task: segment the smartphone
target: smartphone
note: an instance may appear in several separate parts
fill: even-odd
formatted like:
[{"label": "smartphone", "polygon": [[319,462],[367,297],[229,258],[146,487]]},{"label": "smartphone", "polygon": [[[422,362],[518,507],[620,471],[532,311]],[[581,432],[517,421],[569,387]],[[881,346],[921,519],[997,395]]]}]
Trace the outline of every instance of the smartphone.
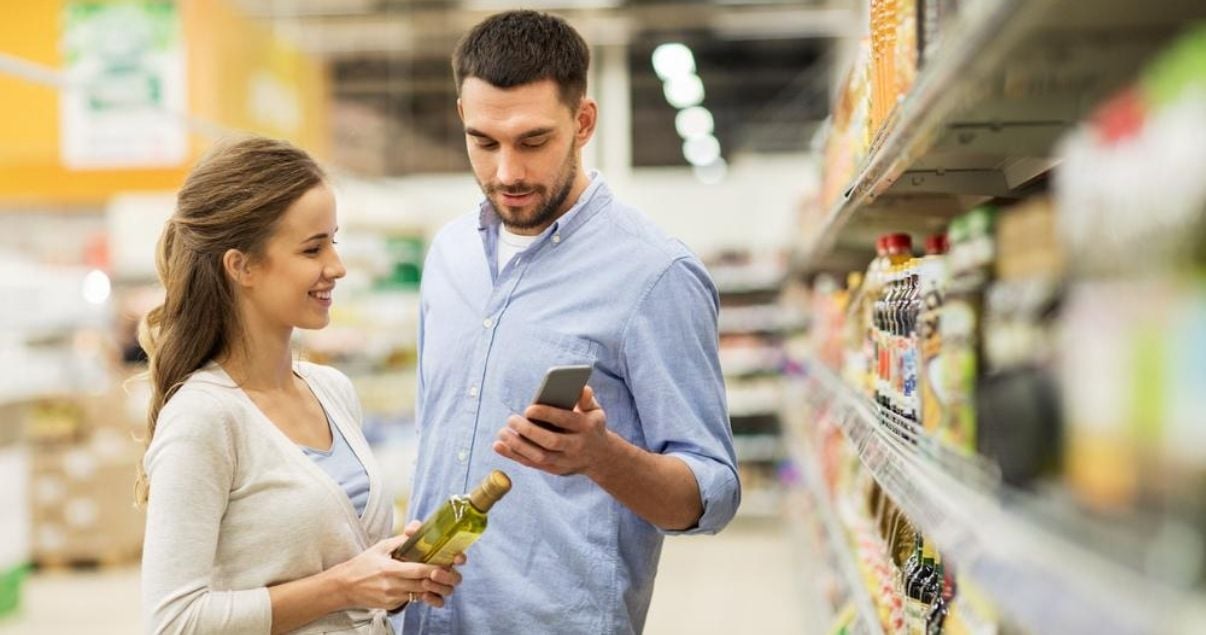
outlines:
[{"label": "smartphone", "polygon": [[[567,410],[573,410],[579,400],[583,389],[587,383],[593,371],[593,365],[568,365],[549,368],[533,402],[535,404],[545,405]],[[563,429],[546,422],[532,420],[538,425],[552,431],[559,432]]]}]

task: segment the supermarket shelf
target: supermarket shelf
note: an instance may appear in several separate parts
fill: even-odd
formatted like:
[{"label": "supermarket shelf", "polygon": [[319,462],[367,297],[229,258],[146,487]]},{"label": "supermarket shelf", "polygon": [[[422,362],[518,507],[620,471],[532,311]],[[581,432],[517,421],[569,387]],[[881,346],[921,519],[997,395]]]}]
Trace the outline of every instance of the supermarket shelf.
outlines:
[{"label": "supermarket shelf", "polygon": [[958,19],[943,36],[942,50],[920,70],[916,83],[882,127],[844,196],[829,211],[817,231],[790,257],[793,272],[863,267],[877,235],[889,231],[927,233],[940,230],[951,217],[993,197],[1010,197],[1052,166],[1053,148],[1065,130],[1085,116],[1095,104],[1134,77],[1145,60],[1190,20],[1206,16],[1206,5],[1196,0],[1151,0],[1147,3],[1118,0],[984,0],[962,4]]},{"label": "supermarket shelf", "polygon": [[802,315],[784,308],[776,304],[765,304],[739,307],[721,307],[718,320],[718,328],[721,335],[752,334],[776,334],[801,330],[808,324]]},{"label": "supermarket shelf", "polygon": [[768,373],[776,373],[781,370],[785,355],[782,349],[776,346],[721,346],[719,353],[719,359],[722,370],[726,377],[735,377]]},{"label": "supermarket shelf", "polygon": [[775,414],[779,413],[782,393],[782,383],[779,377],[765,377],[756,379],[729,382],[727,389],[727,400],[730,417],[752,417]]},{"label": "supermarket shelf", "polygon": [[769,264],[752,264],[750,265],[722,265],[709,268],[709,273],[721,296],[755,294],[778,294],[784,279],[785,271],[784,266]]},{"label": "supermarket shelf", "polygon": [[811,495],[803,491],[804,487],[799,485],[797,492],[789,493],[790,499],[785,508],[787,535],[793,547],[792,567],[799,591],[797,603],[805,608],[804,613],[812,618],[804,633],[828,633],[837,616],[837,609],[825,600],[828,589],[823,585],[828,577],[835,579],[845,588],[845,580],[829,562],[828,535],[820,536],[824,531],[811,500]]},{"label": "supermarket shelf", "polygon": [[780,460],[784,457],[783,441],[778,435],[770,434],[736,434],[734,438],[734,447],[738,461],[745,462],[772,462]]},{"label": "supermarket shelf", "polygon": [[781,517],[783,496],[782,492],[776,489],[755,489],[742,491],[742,498],[737,514],[743,518],[775,519]]},{"label": "supermarket shelf", "polygon": [[980,469],[970,461],[959,474],[952,471],[949,461],[934,460],[925,444],[914,442],[890,425],[884,425],[870,403],[820,364],[808,365],[812,378],[808,398],[821,408],[828,409],[858,453],[863,464],[908,517],[934,540],[960,568],[990,594],[1001,610],[1034,633],[1186,634],[1206,632],[1206,598],[1156,579],[1086,546],[1083,538],[1062,534],[1025,511],[1025,494],[992,484],[989,473],[968,479]]},{"label": "supermarket shelf", "polygon": [[858,617],[852,628],[852,633],[866,635],[884,635],[873,601],[858,571],[856,560],[829,496],[826,492],[817,464],[816,453],[809,450],[807,442],[793,436],[788,439],[793,461],[801,472],[804,486],[814,505],[818,519],[821,524],[848,595],[854,602]]}]

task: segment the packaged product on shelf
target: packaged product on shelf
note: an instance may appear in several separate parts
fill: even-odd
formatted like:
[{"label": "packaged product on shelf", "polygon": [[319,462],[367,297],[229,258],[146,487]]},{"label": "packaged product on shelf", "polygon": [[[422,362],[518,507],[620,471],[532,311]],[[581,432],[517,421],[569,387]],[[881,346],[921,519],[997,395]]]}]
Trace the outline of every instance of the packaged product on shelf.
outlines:
[{"label": "packaged product on shelf", "polygon": [[1206,492],[1206,429],[1203,425],[1201,391],[1206,382],[1206,286],[1201,281],[1118,280],[1077,283],[1071,291],[1063,324],[1061,376],[1068,429],[1066,460],[1068,481],[1084,502],[1101,510],[1123,510],[1143,504],[1169,509],[1201,528],[1206,528],[1203,497]]},{"label": "packaged product on shelf", "polygon": [[959,4],[958,0],[918,0],[918,10],[921,14],[918,21],[919,29],[919,38],[920,62],[922,66],[936,58],[939,53],[943,31],[948,28],[956,13]]},{"label": "packaged product on shelf", "polygon": [[925,635],[927,618],[933,605],[940,593],[943,574],[942,564],[937,551],[930,540],[919,539],[920,553],[920,564],[911,568],[904,587],[908,598],[906,615],[907,631],[909,635]]},{"label": "packaged product on shelf", "polygon": [[919,61],[918,38],[919,33],[918,14],[918,8],[919,0],[898,0],[898,13],[896,43],[896,77],[895,84],[900,94],[907,94],[915,80]]},{"label": "packaged product on shelf", "polygon": [[921,370],[919,391],[921,399],[921,422],[925,431],[933,436],[937,433],[945,408],[942,359],[941,315],[948,279],[946,254],[948,250],[946,234],[939,234],[928,238],[926,242],[926,255],[921,261],[921,305],[918,320],[918,333]]},{"label": "packaged product on shelf", "polygon": [[955,575],[950,567],[944,566],[938,591],[930,607],[925,619],[925,635],[941,635],[944,631],[945,621],[956,595]]},{"label": "packaged product on shelf", "polygon": [[841,345],[842,349],[841,374],[844,381],[860,390],[864,388],[869,370],[868,357],[863,348],[868,345],[862,320],[863,313],[862,304],[865,294],[866,276],[857,272],[851,272],[847,278],[847,296],[846,313],[842,319]]},{"label": "packaged product on shelf", "polygon": [[860,359],[854,365],[865,369],[865,376],[854,384],[868,397],[874,396],[878,374],[878,359],[877,354],[875,324],[877,304],[884,285],[884,274],[888,265],[887,235],[879,237],[876,242],[876,256],[871,262],[863,279],[862,289],[857,298],[858,302],[851,306],[850,322],[856,325],[859,338],[858,343],[852,343],[852,356]]},{"label": "packaged product on shelf", "polygon": [[[1196,24],[1150,65],[1136,85],[1117,94],[1060,145],[1062,164],[1054,184],[1062,238],[1078,278],[1070,290],[1060,338],[1060,374],[1067,428],[1066,477],[1078,498],[1094,508],[1112,511],[1140,506],[1161,508],[1202,530],[1206,525],[1206,430],[1202,423],[1202,388],[1206,381],[1206,280],[1206,146],[1199,141],[1206,136],[1206,25]],[[1200,568],[1181,577],[1206,578]]]},{"label": "packaged product on shelf", "polygon": [[834,280],[828,276],[818,276],[812,296],[813,309],[810,324],[811,347],[813,356],[828,367],[836,370],[842,368],[844,347],[841,337],[844,331],[845,316],[849,299],[847,290],[840,288]]},{"label": "packaged product on shelf", "polygon": [[971,582],[961,577],[955,580],[959,595],[949,602],[942,630],[943,635],[997,635],[1002,632],[1000,625],[1000,619],[995,608],[987,595]]},{"label": "packaged product on shelf", "polygon": [[1156,275],[1206,264],[1202,250],[1206,203],[1206,145],[1200,141],[1206,137],[1206,25],[1198,23],[1149,66],[1137,85],[1119,93],[1062,142],[1059,149],[1061,163],[1054,182],[1062,238],[1069,249],[1077,272],[1087,276],[1132,275],[1142,272]]},{"label": "packaged product on shelf", "polygon": [[885,409],[899,415],[904,414],[905,388],[902,365],[905,348],[903,340],[907,335],[906,306],[911,278],[912,242],[908,234],[892,234],[885,237],[886,258],[883,262],[882,284],[872,312],[871,329],[873,357],[876,373],[874,385],[874,400]]},{"label": "packaged product on shelf", "polygon": [[871,0],[871,32],[873,59],[873,73],[875,78],[872,94],[872,115],[870,124],[873,134],[877,134],[892,112],[904,91],[900,83],[898,54],[901,53],[897,41],[901,31],[901,23],[905,19],[902,5],[911,3],[915,0]]},{"label": "packaged product on shelf", "polygon": [[1056,239],[1054,211],[1048,198],[1040,197],[1005,210],[997,219],[996,279],[986,292],[983,333],[983,370],[976,388],[977,442],[980,453],[997,465],[1005,482],[1023,487],[1057,471],[1060,463],[1061,425],[1058,390],[1052,363],[1055,353],[1054,337],[1063,291],[1062,251]]},{"label": "packaged product on shelf", "polygon": [[975,385],[979,374],[979,363],[982,338],[980,333],[984,292],[989,279],[994,252],[993,233],[995,209],[987,206],[978,208],[953,222],[949,231],[951,247],[949,258],[950,281],[941,316],[943,379],[948,406],[939,431],[939,438],[952,447],[968,452],[976,451]]},{"label": "packaged product on shelf", "polygon": [[828,635],[853,635],[856,631],[854,629],[858,618],[856,609],[853,602],[847,602],[842,607],[834,618],[832,626]]},{"label": "packaged product on shelf", "polygon": [[824,166],[820,195],[820,206],[827,213],[843,197],[869,150],[871,133],[868,124],[870,118],[872,57],[870,37],[865,36],[858,39],[852,62],[832,109],[832,120],[826,137],[824,151]]}]

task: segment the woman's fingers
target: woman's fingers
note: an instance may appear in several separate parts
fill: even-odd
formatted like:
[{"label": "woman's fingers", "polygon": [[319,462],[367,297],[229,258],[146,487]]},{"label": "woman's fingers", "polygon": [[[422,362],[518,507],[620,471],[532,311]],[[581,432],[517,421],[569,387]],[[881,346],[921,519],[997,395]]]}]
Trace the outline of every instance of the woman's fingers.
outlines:
[{"label": "woman's fingers", "polygon": [[444,599],[442,596],[432,593],[424,593],[420,599],[425,603],[436,608],[442,608],[445,603]]},{"label": "woman's fingers", "polygon": [[387,554],[391,553],[407,541],[408,537],[403,535],[401,536],[394,536],[380,541],[374,546]]},{"label": "woman's fingers", "polygon": [[411,520],[402,531],[402,535],[404,538],[408,538],[414,535],[422,525],[421,521],[417,520]]}]

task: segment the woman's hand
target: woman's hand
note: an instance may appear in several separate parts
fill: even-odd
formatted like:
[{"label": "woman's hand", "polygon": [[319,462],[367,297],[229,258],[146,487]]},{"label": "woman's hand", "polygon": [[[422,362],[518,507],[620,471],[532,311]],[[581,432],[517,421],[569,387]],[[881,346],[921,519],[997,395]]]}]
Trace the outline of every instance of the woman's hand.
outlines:
[{"label": "woman's hand", "polygon": [[[414,522],[406,528],[402,535],[380,541],[359,555],[331,569],[343,594],[343,602],[347,608],[370,608],[393,609],[411,600],[421,600],[433,606],[440,607],[444,606],[444,598],[451,594],[461,580],[460,574],[451,569],[419,563],[401,562],[393,559],[390,554],[413,534],[420,524]],[[457,564],[465,562],[462,555]]]},{"label": "woman's hand", "polygon": [[[423,601],[428,604],[438,608],[444,606],[444,598],[449,594],[438,595],[431,592],[426,592],[421,595],[417,595],[414,599]],[[413,520],[402,530],[402,538],[408,539],[414,535],[423,524],[417,520]],[[464,553],[455,555],[453,567],[458,567],[466,563],[467,559]],[[455,577],[455,581],[452,586],[459,584],[461,580],[461,576],[451,567],[440,567],[441,570],[449,572]]]}]

